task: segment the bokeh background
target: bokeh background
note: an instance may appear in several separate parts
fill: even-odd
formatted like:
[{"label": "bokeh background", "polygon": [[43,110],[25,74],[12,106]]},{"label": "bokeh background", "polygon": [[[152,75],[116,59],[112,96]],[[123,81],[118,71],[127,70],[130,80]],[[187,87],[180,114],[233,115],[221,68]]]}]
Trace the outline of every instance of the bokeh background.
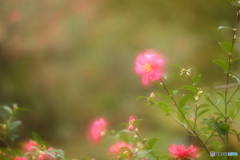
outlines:
[{"label": "bokeh background", "polygon": [[[231,32],[225,30],[217,32],[218,25],[233,26],[235,19],[235,8],[226,0],[205,0],[197,1],[183,0],[179,1],[153,0],[55,0],[49,1],[17,0],[0,1],[0,103],[16,103],[21,107],[31,108],[32,112],[21,113],[19,117],[23,122],[23,127],[20,133],[22,140],[31,137],[31,130],[39,133],[44,140],[49,142],[54,147],[64,149],[69,157],[78,157],[85,155],[99,159],[107,159],[107,150],[112,141],[108,140],[97,145],[90,142],[86,137],[87,127],[96,118],[103,117],[107,119],[109,129],[119,130],[123,127],[118,125],[127,121],[130,115],[143,119],[141,129],[144,137],[161,137],[158,146],[160,152],[167,152],[167,145],[174,143],[182,143],[185,131],[178,126],[171,127],[172,120],[164,115],[157,107],[144,108],[145,100],[135,100],[139,95],[148,96],[155,90],[152,86],[145,87],[141,83],[141,77],[133,72],[134,62],[137,54],[147,49],[155,49],[164,55],[167,59],[167,64],[175,63],[187,68],[192,68],[193,72],[202,74],[201,85],[206,87],[223,78],[221,70],[210,62],[214,59],[228,56],[218,47],[218,42],[224,40],[231,41]],[[178,83],[173,83],[171,87],[178,86]]]}]

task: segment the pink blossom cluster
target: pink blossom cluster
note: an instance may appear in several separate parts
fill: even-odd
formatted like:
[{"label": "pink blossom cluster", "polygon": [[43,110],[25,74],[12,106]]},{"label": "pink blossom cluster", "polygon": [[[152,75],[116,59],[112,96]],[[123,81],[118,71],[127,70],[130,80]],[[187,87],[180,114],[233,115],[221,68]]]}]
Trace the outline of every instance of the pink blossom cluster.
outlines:
[{"label": "pink blossom cluster", "polygon": [[[21,147],[22,151],[27,152],[35,152],[36,149],[33,147],[38,147],[39,145],[36,141],[32,140],[28,140],[30,141],[24,142],[22,143]],[[50,155],[47,153],[43,151],[38,157],[37,160],[54,160],[54,158]],[[24,157],[26,156],[22,157],[15,157],[14,160],[28,160],[28,157]],[[49,151],[53,150],[53,147],[51,147],[47,150],[51,150]]]}]

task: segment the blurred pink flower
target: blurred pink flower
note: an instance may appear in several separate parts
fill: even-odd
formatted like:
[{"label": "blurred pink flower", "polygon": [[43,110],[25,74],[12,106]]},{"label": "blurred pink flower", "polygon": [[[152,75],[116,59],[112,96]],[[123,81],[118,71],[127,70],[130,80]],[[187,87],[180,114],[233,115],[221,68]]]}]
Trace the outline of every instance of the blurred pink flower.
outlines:
[{"label": "blurred pink flower", "polygon": [[38,144],[37,142],[33,140],[28,140],[30,141],[26,142],[23,143],[21,148],[25,151],[30,152],[36,151],[34,150],[36,149],[31,147],[36,146],[37,148]]},{"label": "blurred pink flower", "polygon": [[[38,158],[38,160],[55,160],[55,158],[48,154],[49,153],[44,152],[41,154],[40,155]],[[54,147],[49,147],[51,148],[47,149],[51,151],[53,148]],[[54,153],[55,155],[57,154],[55,153]]]},{"label": "blurred pink flower", "polygon": [[18,157],[14,158],[14,160],[28,160],[28,158],[26,157]]},{"label": "blurred pink flower", "polygon": [[98,143],[103,135],[105,134],[106,129],[107,125],[106,121],[102,118],[101,118],[97,120],[93,122],[93,123],[91,127],[90,133],[91,137],[92,138],[94,142]]},{"label": "blurred pink flower", "polygon": [[159,58],[157,52],[153,50],[149,50],[145,51],[139,55],[138,55],[136,60],[135,63],[135,72],[139,74],[143,74],[142,81],[142,82],[144,85],[148,85],[149,84],[149,80],[152,81],[154,81],[160,79],[162,76],[162,72],[160,68],[163,64],[163,59]]},{"label": "blurred pink flower", "polygon": [[197,152],[197,148],[192,145],[191,145],[187,150],[184,145],[179,146],[175,144],[171,145],[168,149],[168,150],[172,155],[172,156],[182,159],[182,160],[188,158],[196,158],[197,153],[195,152]]},{"label": "blurred pink flower", "polygon": [[109,151],[113,153],[117,153],[116,154],[120,151],[117,151],[122,147],[129,147],[127,148],[132,149],[132,146],[131,145],[124,142],[118,142],[116,143],[112,146],[109,148]]},{"label": "blurred pink flower", "polygon": [[129,119],[129,124],[128,129],[129,131],[133,131],[135,128],[133,124],[133,123],[135,120],[134,116],[130,116]]}]

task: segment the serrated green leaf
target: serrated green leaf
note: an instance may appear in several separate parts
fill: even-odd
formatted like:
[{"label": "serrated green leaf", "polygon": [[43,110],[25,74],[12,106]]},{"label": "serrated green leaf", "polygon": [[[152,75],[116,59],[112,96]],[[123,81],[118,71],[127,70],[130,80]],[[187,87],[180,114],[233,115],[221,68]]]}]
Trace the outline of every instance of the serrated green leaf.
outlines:
[{"label": "serrated green leaf", "polygon": [[214,61],[213,59],[213,63],[214,63],[219,66],[226,72],[228,70],[228,66],[227,65],[223,60],[219,59],[215,59]]},{"label": "serrated green leaf", "polygon": [[205,109],[203,110],[197,114],[197,118],[198,117],[210,110],[212,109]]},{"label": "serrated green leaf", "polygon": [[198,84],[199,79],[200,81],[201,75],[202,74],[200,74],[195,76],[191,79],[193,80],[195,84]]},{"label": "serrated green leaf", "polygon": [[228,42],[224,41],[223,42],[219,42],[219,44],[221,47],[223,49],[228,53],[232,52],[231,51],[231,46]]},{"label": "serrated green leaf", "polygon": [[228,29],[232,30],[234,29],[226,26],[219,26],[218,29],[218,31],[222,29]]},{"label": "serrated green leaf", "polygon": [[150,148],[152,148],[154,144],[158,141],[159,138],[151,138],[148,142],[149,149]]},{"label": "serrated green leaf", "polygon": [[192,86],[188,85],[185,85],[181,87],[180,86],[179,90],[182,89],[188,90],[191,91],[196,94],[198,91],[197,87]]},{"label": "serrated green leaf", "polygon": [[21,121],[17,121],[19,120],[11,122],[9,126],[8,125],[8,130],[11,131],[13,130],[22,124]]}]

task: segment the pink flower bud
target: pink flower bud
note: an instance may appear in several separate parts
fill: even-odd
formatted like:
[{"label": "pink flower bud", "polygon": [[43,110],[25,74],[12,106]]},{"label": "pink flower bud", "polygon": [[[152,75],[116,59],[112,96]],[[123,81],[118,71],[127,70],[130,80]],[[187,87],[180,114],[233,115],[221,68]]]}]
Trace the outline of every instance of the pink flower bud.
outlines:
[{"label": "pink flower bud", "polygon": [[134,129],[135,129],[133,125],[130,125],[128,128],[129,131],[134,131]]},{"label": "pink flower bud", "polygon": [[98,143],[104,134],[106,130],[107,124],[105,120],[106,119],[101,118],[93,122],[92,126],[91,127],[90,133],[91,137],[94,142]]}]

